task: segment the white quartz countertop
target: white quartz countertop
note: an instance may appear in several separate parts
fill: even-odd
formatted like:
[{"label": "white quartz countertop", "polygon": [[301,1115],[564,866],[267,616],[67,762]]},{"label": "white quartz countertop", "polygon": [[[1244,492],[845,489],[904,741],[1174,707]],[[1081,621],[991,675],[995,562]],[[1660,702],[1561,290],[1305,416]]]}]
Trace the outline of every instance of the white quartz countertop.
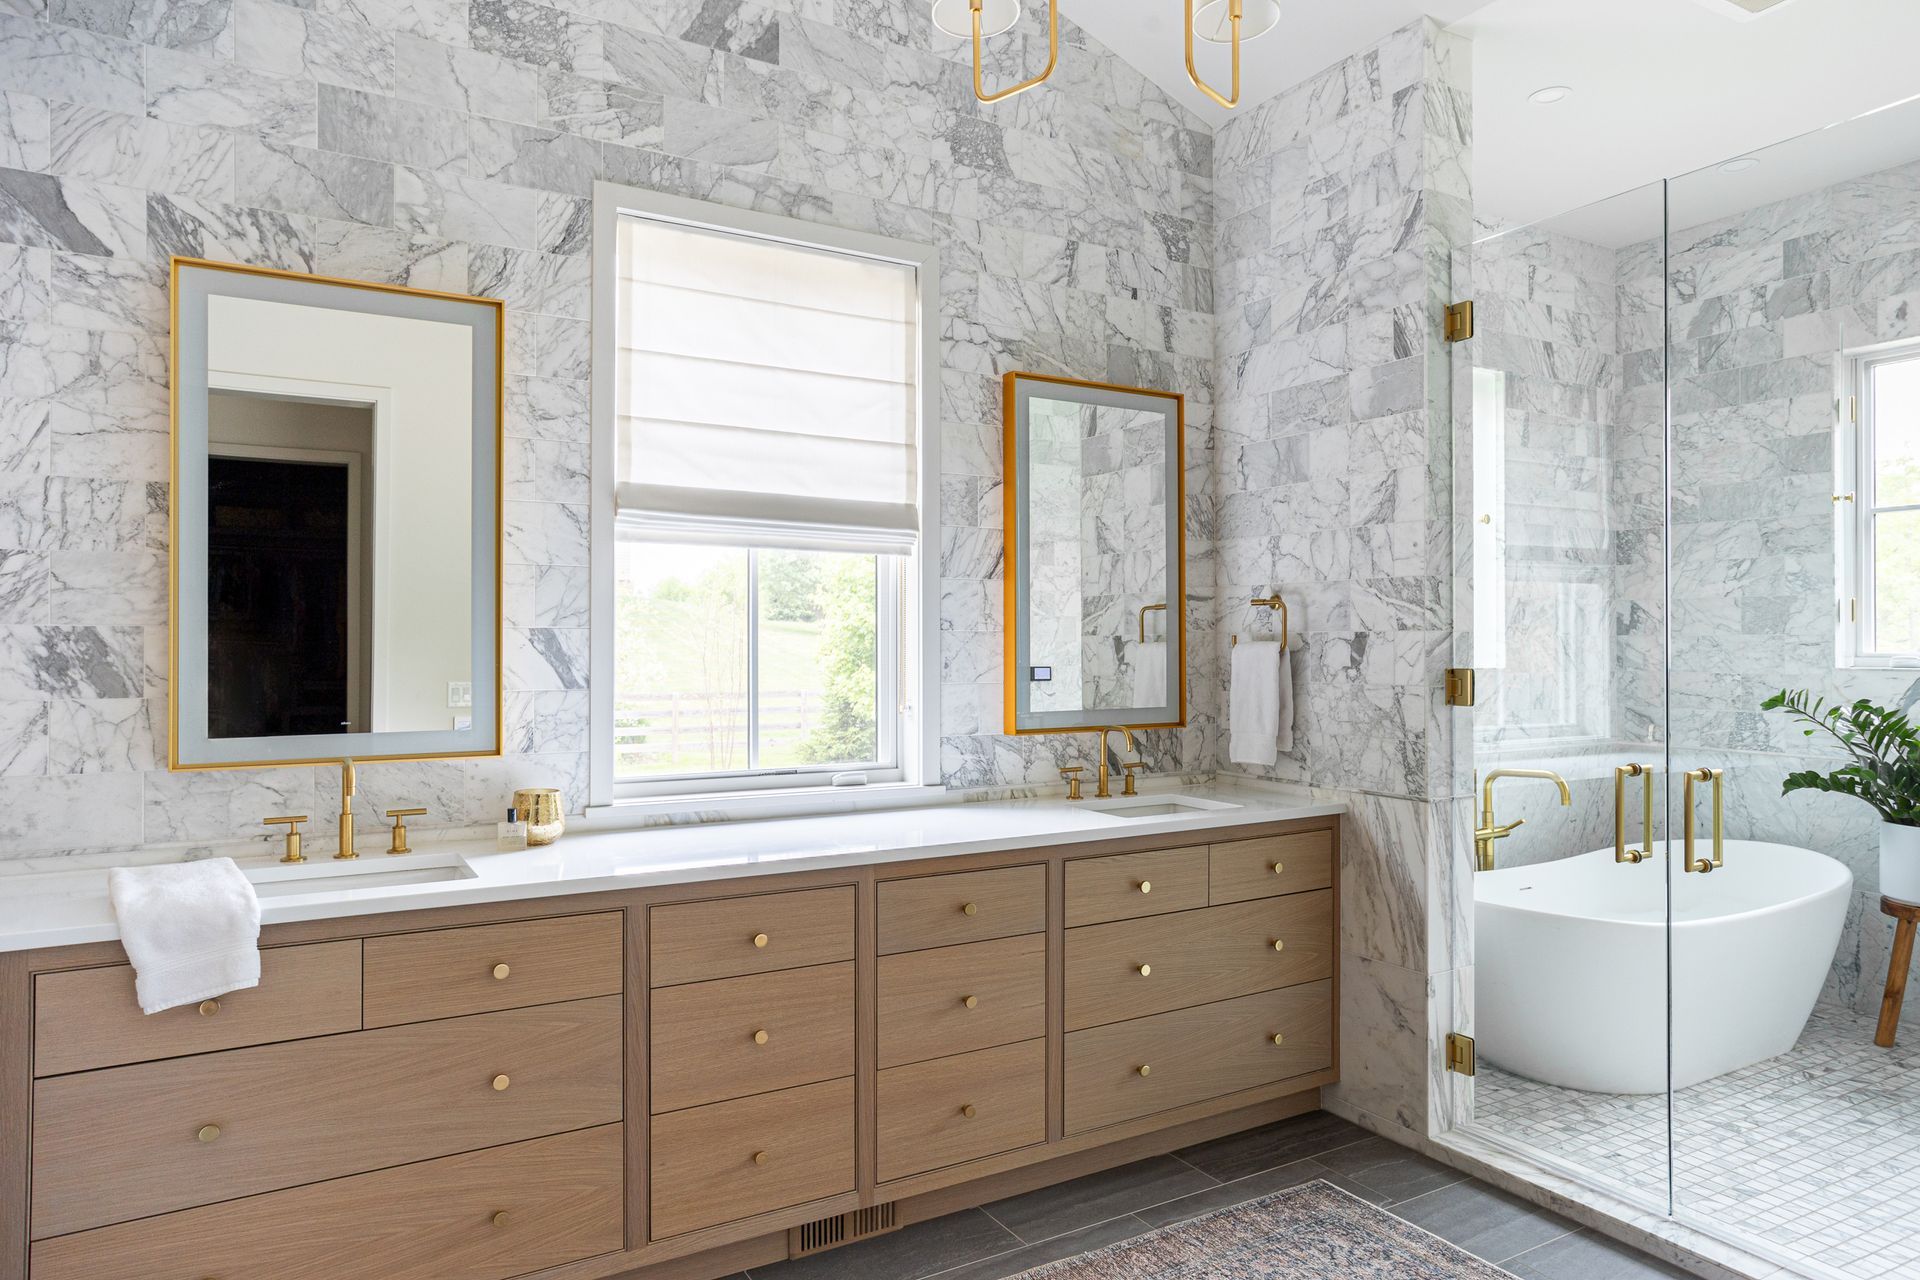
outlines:
[{"label": "white quartz countertop", "polygon": [[[1042,800],[942,804],[782,819],[571,832],[551,846],[502,852],[489,840],[448,840],[396,858],[382,854],[376,841],[356,862],[339,862],[320,850],[301,866],[281,866],[268,854],[238,860],[259,891],[264,925],[400,911],[628,889],[785,872],[812,871],[1131,837],[1177,835],[1345,813],[1345,804],[1317,800],[1301,789],[1207,784],[1109,802]],[[116,940],[119,932],[107,894],[106,868],[0,875],[0,951]],[[1101,806],[1146,806],[1153,816],[1127,818]],[[1157,812],[1186,798],[1206,807]],[[325,834],[316,833],[308,848],[325,850]]]}]

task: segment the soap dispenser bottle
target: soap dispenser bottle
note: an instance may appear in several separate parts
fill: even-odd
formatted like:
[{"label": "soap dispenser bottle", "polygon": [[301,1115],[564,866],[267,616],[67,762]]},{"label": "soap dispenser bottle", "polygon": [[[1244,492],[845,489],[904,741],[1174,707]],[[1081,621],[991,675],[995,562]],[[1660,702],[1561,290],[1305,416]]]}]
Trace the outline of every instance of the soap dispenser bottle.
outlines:
[{"label": "soap dispenser bottle", "polygon": [[521,820],[517,809],[510,807],[507,811],[506,820],[497,824],[497,848],[503,851],[523,850],[528,847],[526,824]]}]

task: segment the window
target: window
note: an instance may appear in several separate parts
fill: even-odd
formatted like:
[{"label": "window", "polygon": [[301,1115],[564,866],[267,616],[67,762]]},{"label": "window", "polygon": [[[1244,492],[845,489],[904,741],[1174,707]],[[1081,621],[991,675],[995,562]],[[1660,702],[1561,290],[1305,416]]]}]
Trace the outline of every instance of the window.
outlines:
[{"label": "window", "polygon": [[1852,430],[1844,435],[1843,496],[1834,504],[1843,527],[1840,538],[1842,599],[1839,611],[1842,658],[1858,665],[1912,665],[1920,662],[1920,345],[1909,344],[1858,357],[1853,363]]},{"label": "window", "polygon": [[925,643],[938,629],[921,625],[930,569],[920,547],[930,468],[927,340],[934,257],[924,247],[622,188],[596,189],[596,499],[595,800],[916,780],[932,753]]}]

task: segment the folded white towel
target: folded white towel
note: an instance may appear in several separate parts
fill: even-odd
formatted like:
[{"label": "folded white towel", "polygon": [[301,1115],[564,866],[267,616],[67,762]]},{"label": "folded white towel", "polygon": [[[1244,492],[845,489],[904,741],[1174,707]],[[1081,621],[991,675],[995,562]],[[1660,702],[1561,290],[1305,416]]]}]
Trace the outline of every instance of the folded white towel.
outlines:
[{"label": "folded white towel", "polygon": [[[1229,760],[1238,763],[1272,766],[1278,758],[1282,728],[1282,664],[1285,650],[1275,641],[1241,641],[1231,649],[1229,724]],[[1287,733],[1289,747],[1292,732],[1288,726]]]},{"label": "folded white towel", "polygon": [[136,973],[136,996],[146,1015],[258,985],[260,908],[252,885],[231,859],[217,858],[191,862],[116,869],[109,872],[109,894],[119,925],[122,942]]},{"label": "folded white towel", "polygon": [[1165,641],[1148,641],[1136,644],[1134,655],[1134,692],[1133,703],[1136,708],[1158,708],[1168,705],[1167,646]]},{"label": "folded white towel", "polygon": [[1278,730],[1276,745],[1279,753],[1288,754],[1293,750],[1295,709],[1293,685],[1291,675],[1291,650],[1283,645],[1278,656],[1278,711]]}]

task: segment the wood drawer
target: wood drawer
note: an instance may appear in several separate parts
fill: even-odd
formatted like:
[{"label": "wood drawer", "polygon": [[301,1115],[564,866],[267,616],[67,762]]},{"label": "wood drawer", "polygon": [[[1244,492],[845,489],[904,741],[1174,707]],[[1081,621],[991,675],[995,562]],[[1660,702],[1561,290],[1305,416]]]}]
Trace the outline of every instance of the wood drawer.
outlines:
[{"label": "wood drawer", "polygon": [[34,1074],[42,1076],[358,1030],[361,1025],[361,942],[350,941],[262,949],[260,986],[229,993],[213,1000],[144,1016],[136,1000],[133,969],[126,965],[40,974],[34,981]]},{"label": "wood drawer", "polygon": [[659,1113],[851,1075],[854,1070],[854,965],[846,963],[674,986],[655,993],[651,1010],[651,1111]]},{"label": "wood drawer", "polygon": [[41,1079],[34,1087],[31,1235],[36,1239],[282,1188],[617,1121],[622,1107],[622,1008],[619,996],[592,999]]},{"label": "wood drawer", "polygon": [[1209,847],[1209,890],[1211,903],[1222,904],[1332,887],[1334,874],[1334,833],[1330,830],[1319,830],[1214,844]]},{"label": "wood drawer", "polygon": [[650,984],[656,987],[852,960],[854,952],[854,888],[848,887],[779,892],[652,907],[651,911]]},{"label": "wood drawer", "polygon": [[1066,1038],[1065,1129],[1077,1133],[1323,1069],[1332,1062],[1333,1015],[1330,980],[1071,1033]]},{"label": "wood drawer", "polygon": [[1325,890],[1069,930],[1065,940],[1065,1012],[1067,1029],[1073,1030],[1330,977],[1332,970],[1332,893]]},{"label": "wood drawer", "polygon": [[657,1240],[854,1190],[854,1086],[850,1077],[653,1117],[650,1149],[652,1210],[650,1237]]},{"label": "wood drawer", "polygon": [[199,1280],[210,1275],[298,1280],[501,1280],[623,1248],[621,1125],[610,1125],[267,1194],[41,1241],[31,1248],[31,1273],[36,1280]]},{"label": "wood drawer", "polygon": [[1065,917],[1068,927],[1175,912],[1207,905],[1208,864],[1204,845],[1132,854],[1070,860],[1065,867]]},{"label": "wood drawer", "polygon": [[881,1071],[878,1075],[878,1179],[883,1182],[1043,1142],[1046,1136],[1046,1045],[1042,1038]]},{"label": "wood drawer", "polygon": [[365,1020],[370,1028],[614,994],[622,990],[622,915],[610,913],[459,928],[372,938],[365,940]]},{"label": "wood drawer", "polygon": [[1046,937],[1037,934],[882,957],[878,965],[878,1062],[884,1068],[1045,1036],[1046,982]]},{"label": "wood drawer", "polygon": [[886,954],[1041,932],[1046,928],[1046,867],[1034,865],[883,881],[877,887],[879,953]]}]

